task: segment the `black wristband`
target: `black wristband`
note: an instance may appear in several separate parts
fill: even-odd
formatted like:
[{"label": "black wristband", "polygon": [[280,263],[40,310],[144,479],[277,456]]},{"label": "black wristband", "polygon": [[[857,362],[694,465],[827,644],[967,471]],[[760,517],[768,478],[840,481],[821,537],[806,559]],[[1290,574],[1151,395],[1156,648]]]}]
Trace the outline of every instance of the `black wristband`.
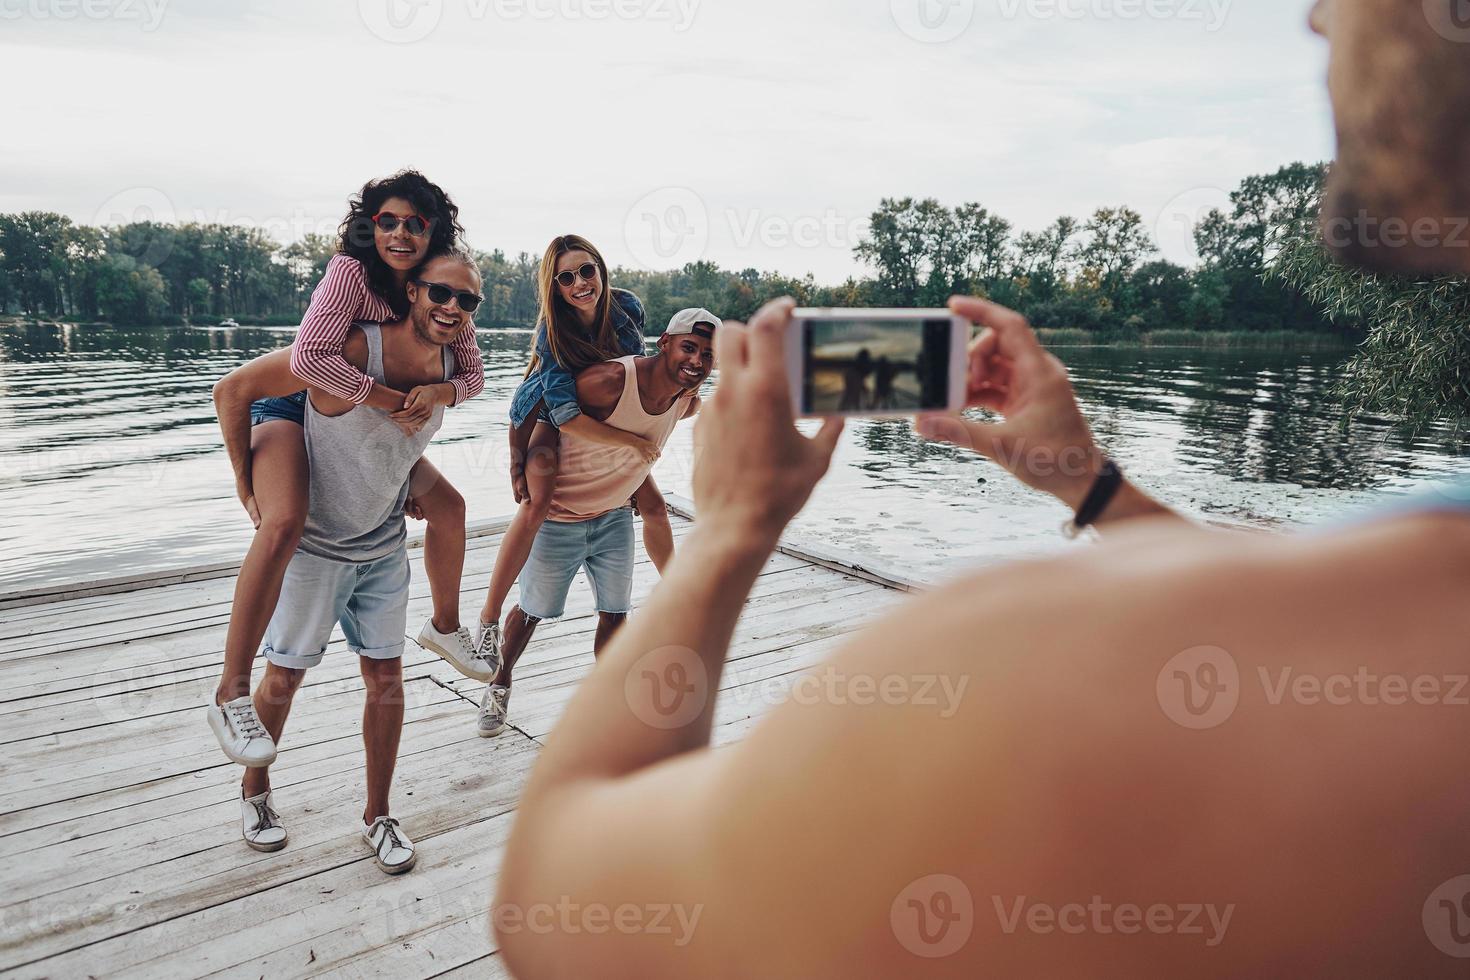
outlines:
[{"label": "black wristband", "polygon": [[1072,537],[1095,523],[1115,497],[1124,480],[1123,472],[1111,459],[1104,457],[1103,463],[1094,484],[1078,510],[1074,519],[1068,527]]}]

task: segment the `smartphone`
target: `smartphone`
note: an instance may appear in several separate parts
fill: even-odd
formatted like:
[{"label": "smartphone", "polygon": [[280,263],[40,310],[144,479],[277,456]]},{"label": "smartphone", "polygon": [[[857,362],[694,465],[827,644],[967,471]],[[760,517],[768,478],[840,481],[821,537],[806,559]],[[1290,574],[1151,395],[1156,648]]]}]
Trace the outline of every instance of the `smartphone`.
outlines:
[{"label": "smartphone", "polygon": [[793,402],[800,416],[903,417],[929,411],[959,411],[964,407],[968,348],[972,330],[970,322],[946,310],[797,308],[793,314],[793,325],[786,338],[786,361]]}]

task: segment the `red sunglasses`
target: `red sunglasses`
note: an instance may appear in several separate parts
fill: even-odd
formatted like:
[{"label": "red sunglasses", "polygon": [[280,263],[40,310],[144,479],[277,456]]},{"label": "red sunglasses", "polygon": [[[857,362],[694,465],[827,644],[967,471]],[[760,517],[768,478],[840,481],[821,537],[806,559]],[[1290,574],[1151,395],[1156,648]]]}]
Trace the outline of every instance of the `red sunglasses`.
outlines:
[{"label": "red sunglasses", "polygon": [[416,237],[421,237],[429,229],[429,221],[417,215],[412,215],[402,218],[390,212],[380,212],[371,218],[372,222],[381,230],[386,233],[393,233],[402,224],[410,234]]}]

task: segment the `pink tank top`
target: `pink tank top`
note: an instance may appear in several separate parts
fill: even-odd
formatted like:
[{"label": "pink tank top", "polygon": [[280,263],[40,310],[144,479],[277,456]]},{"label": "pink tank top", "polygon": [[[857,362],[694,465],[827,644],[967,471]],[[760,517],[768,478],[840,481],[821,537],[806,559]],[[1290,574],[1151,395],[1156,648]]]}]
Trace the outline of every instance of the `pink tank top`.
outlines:
[{"label": "pink tank top", "polygon": [[[560,439],[560,466],[547,519],[559,523],[580,522],[597,518],[625,506],[652,469],[634,449],[608,446],[583,439],[563,430]],[[693,395],[678,397],[667,412],[653,417],[644,410],[637,383],[636,356],[628,356],[615,360],[626,369],[623,393],[605,424],[630,432],[662,447],[666,444],[677,423],[697,410],[699,399]]]}]

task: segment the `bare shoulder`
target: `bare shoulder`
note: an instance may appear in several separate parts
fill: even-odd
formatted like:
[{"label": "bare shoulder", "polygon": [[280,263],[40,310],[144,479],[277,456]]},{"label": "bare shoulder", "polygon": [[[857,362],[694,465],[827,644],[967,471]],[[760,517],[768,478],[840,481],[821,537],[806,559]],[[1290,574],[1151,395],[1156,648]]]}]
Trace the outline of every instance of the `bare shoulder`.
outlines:
[{"label": "bare shoulder", "polygon": [[603,407],[610,408],[615,405],[621,396],[626,381],[626,370],[624,365],[617,361],[606,361],[587,368],[577,378],[577,392],[578,402],[585,407]]}]

